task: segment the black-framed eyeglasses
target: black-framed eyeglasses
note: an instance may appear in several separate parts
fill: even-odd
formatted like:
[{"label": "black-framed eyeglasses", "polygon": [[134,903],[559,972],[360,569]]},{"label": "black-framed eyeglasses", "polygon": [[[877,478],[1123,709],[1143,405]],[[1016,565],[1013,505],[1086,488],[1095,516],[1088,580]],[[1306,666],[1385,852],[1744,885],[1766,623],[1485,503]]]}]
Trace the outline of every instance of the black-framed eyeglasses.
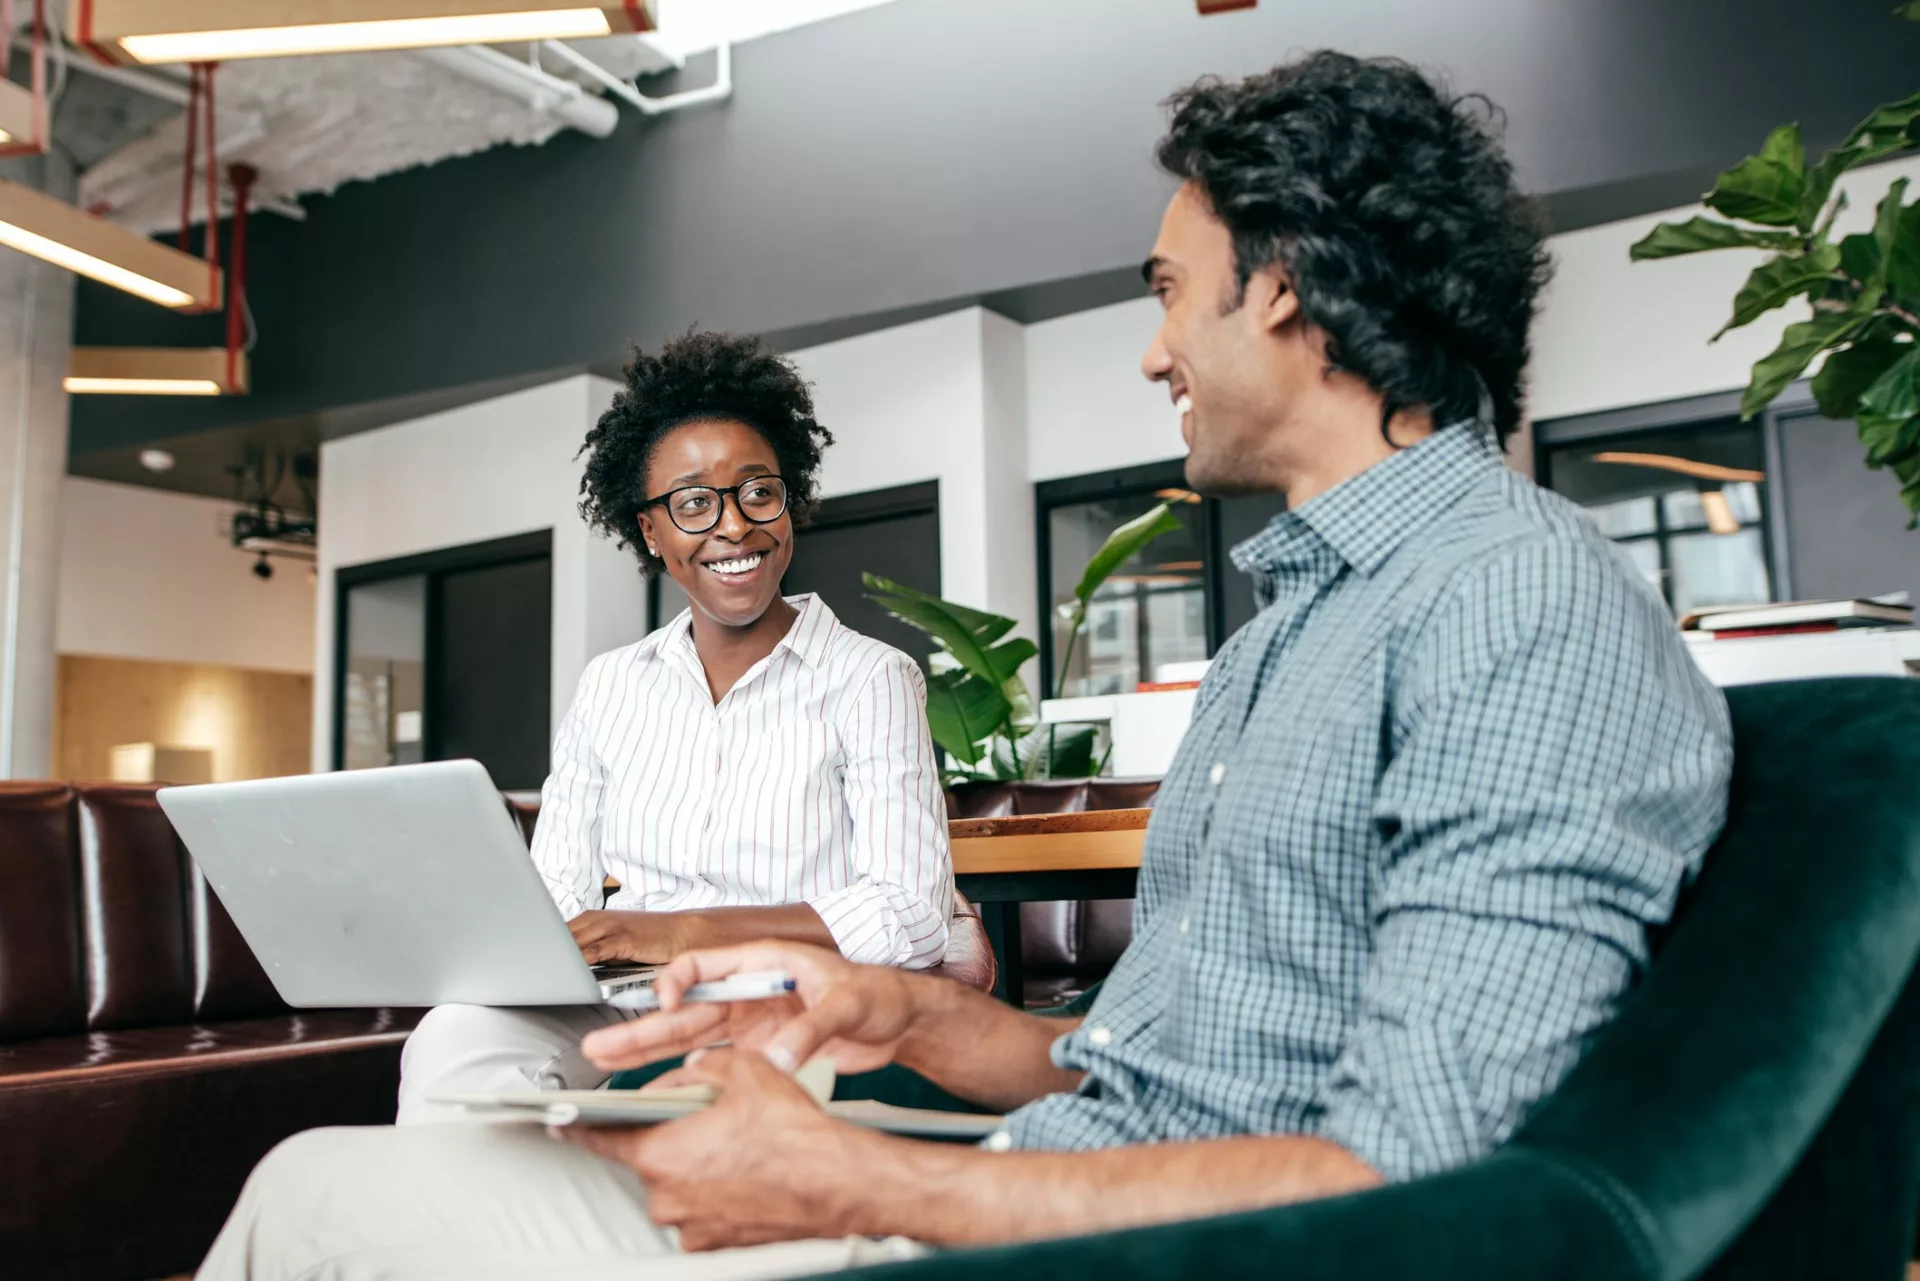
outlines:
[{"label": "black-framed eyeglasses", "polygon": [[644,501],[642,509],[658,505],[664,507],[672,523],[683,532],[694,535],[709,532],[720,522],[726,496],[732,495],[741,514],[750,523],[767,524],[776,520],[787,510],[788,494],[785,479],[776,475],[757,476],[731,487],[687,486]]}]

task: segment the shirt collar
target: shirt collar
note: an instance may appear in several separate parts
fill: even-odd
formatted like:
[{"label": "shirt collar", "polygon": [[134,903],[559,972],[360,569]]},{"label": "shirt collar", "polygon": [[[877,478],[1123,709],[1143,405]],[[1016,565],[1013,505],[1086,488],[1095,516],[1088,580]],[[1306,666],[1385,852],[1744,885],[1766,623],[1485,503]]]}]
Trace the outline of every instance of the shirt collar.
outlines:
[{"label": "shirt collar", "polygon": [[1232,549],[1232,559],[1244,573],[1277,575],[1309,566],[1326,551],[1365,576],[1378,570],[1405,539],[1457,500],[1475,479],[1502,465],[1492,433],[1470,419],[1449,426],[1312,498],[1298,509],[1280,514],[1262,532]]},{"label": "shirt collar", "polygon": [[[792,652],[811,668],[818,668],[827,661],[831,634],[838,618],[816,594],[806,593],[785,599],[797,610],[797,616],[787,632],[775,646],[776,651],[783,648]],[[691,634],[691,608],[688,608],[648,637],[641,653],[653,659],[678,654],[693,662],[697,671],[698,661]]]}]

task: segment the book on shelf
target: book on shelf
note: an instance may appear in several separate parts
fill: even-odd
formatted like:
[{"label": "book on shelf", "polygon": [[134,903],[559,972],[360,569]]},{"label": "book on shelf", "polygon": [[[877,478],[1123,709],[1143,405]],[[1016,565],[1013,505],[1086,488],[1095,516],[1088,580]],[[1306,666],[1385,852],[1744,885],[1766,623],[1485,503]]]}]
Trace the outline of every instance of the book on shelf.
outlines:
[{"label": "book on shelf", "polygon": [[1913,607],[1902,598],[1803,601],[1737,606],[1723,606],[1693,610],[1681,619],[1681,630],[1703,632],[1731,638],[1731,634],[1752,635],[1790,634],[1862,627],[1901,627],[1913,625]]}]

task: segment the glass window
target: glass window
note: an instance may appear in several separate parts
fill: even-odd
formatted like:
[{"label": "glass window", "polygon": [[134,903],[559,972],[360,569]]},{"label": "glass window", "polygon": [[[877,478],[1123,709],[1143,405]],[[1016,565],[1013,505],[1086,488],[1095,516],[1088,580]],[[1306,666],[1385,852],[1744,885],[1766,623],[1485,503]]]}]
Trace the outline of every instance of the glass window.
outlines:
[{"label": "glass window", "polygon": [[1155,541],[1115,571],[1089,603],[1087,633],[1073,648],[1070,671],[1057,666],[1067,660],[1068,634],[1064,614],[1074,601],[1073,591],[1090,559],[1114,529],[1148,511],[1163,499],[1153,491],[1142,494],[1058,505],[1048,512],[1055,691],[1064,696],[1132,692],[1139,684],[1156,680],[1165,665],[1209,657],[1205,548],[1208,540],[1205,516],[1198,499],[1174,503],[1182,528]]},{"label": "glass window", "polygon": [[1543,452],[1544,475],[1550,487],[1585,507],[1603,533],[1618,542],[1641,574],[1661,591],[1677,615],[1703,606],[1765,602],[1774,597],[1765,516],[1765,450],[1759,424],[1717,419],[1701,424],[1551,447]]},{"label": "glass window", "polygon": [[343,724],[343,768],[359,769],[420,762],[423,758],[423,718],[427,580],[423,574],[360,584],[348,589]]}]

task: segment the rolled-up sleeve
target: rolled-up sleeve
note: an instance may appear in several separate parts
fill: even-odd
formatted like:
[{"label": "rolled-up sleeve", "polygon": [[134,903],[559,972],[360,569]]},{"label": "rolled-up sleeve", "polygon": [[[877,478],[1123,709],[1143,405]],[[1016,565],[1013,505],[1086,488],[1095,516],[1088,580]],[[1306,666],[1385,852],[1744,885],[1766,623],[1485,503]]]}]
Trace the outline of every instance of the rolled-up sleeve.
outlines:
[{"label": "rolled-up sleeve", "polygon": [[917,665],[896,650],[882,654],[854,692],[840,730],[846,758],[842,783],[850,827],[848,862],[854,876],[845,886],[810,900],[846,958],[864,963],[923,968],[936,964],[944,957],[953,897],[953,877],[942,788],[925,709],[925,681]]},{"label": "rolled-up sleeve", "polygon": [[1375,895],[1375,931],[1357,1021],[1322,1090],[1319,1129],[1392,1180],[1415,1177],[1477,1158],[1504,1140],[1571,1068],[1648,963],[1650,928],[1665,923],[1724,819],[1732,742],[1723,698],[1694,668],[1660,603],[1603,560],[1607,549],[1569,540],[1545,540],[1507,551],[1476,565],[1408,649],[1404,702],[1394,712],[1391,753],[1376,797],[1375,822],[1387,842]]},{"label": "rolled-up sleeve", "polygon": [[554,738],[549,775],[543,787],[540,813],[531,845],[532,858],[558,908],[567,919],[601,905],[606,871],[599,844],[599,826],[608,773],[593,745],[591,725],[604,696],[605,660],[595,660],[583,675],[575,697]]}]

